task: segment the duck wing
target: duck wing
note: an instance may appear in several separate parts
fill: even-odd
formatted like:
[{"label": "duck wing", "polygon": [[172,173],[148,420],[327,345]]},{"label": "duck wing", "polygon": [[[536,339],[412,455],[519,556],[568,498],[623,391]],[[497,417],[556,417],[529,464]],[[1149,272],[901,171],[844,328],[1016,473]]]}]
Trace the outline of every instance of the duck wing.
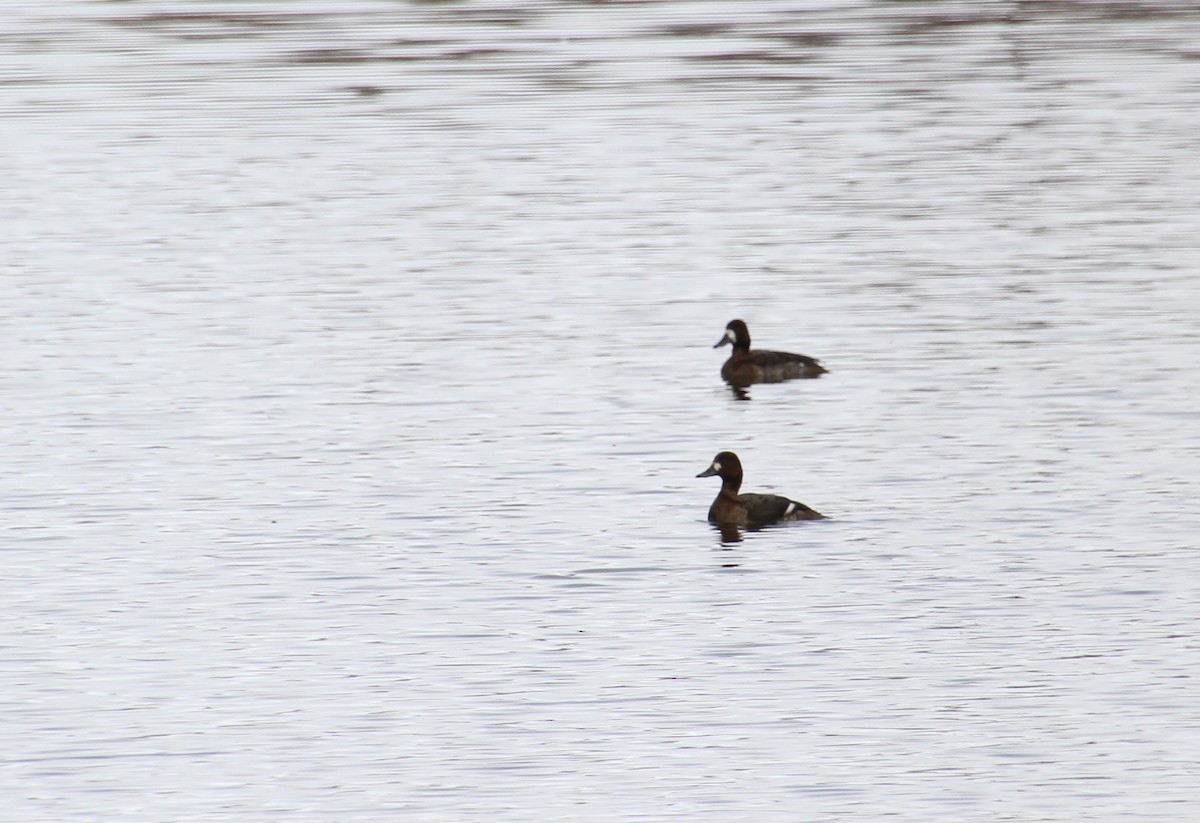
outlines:
[{"label": "duck wing", "polygon": [[826,371],[817,359],[803,355],[771,350],[750,350],[746,357],[746,361],[761,368],[777,367],[796,364]]},{"label": "duck wing", "polygon": [[748,493],[738,495],[739,501],[747,512],[747,520],[752,523],[767,524],[782,520],[823,519],[823,515],[804,504],[779,495]]}]

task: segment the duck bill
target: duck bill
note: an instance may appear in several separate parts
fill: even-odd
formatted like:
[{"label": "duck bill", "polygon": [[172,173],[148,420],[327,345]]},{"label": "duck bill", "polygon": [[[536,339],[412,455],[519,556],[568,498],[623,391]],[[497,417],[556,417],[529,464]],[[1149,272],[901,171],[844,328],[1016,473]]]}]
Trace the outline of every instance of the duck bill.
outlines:
[{"label": "duck bill", "polygon": [[696,476],[698,478],[708,477],[716,475],[717,473],[711,466],[710,467]]},{"label": "duck bill", "polygon": [[731,341],[730,337],[727,335],[720,339],[713,347],[714,349],[719,348],[726,345],[730,343]]}]

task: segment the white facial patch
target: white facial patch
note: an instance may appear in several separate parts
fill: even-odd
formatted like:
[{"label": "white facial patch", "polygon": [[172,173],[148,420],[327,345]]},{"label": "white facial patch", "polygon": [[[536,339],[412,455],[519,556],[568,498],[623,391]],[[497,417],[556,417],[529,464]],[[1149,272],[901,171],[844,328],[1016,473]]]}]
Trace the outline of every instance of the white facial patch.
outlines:
[{"label": "white facial patch", "polygon": [[712,465],[712,470],[715,472],[720,472],[721,468],[721,464],[718,462],[714,462]]},{"label": "white facial patch", "polygon": [[733,329],[727,329],[725,335],[726,339],[727,339],[731,342],[736,342],[736,334]]}]

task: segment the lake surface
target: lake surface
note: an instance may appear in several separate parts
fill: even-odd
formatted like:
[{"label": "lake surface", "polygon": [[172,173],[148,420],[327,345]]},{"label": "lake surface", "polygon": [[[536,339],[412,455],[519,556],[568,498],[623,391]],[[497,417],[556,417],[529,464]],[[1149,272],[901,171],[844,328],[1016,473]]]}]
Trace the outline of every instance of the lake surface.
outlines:
[{"label": "lake surface", "polygon": [[[0,92],[4,447],[0,654],[0,819],[18,821],[736,821],[1180,821],[1200,806],[1200,405],[1195,374],[1200,340],[1200,12],[1171,3],[562,2],[133,2],[6,2],[0,12]],[[831,517],[723,538],[704,519],[718,483],[694,477],[724,448],[741,454],[748,490],[787,493]],[[719,380],[718,338],[733,317],[747,320],[756,344],[821,357],[829,376],[733,392]]]}]

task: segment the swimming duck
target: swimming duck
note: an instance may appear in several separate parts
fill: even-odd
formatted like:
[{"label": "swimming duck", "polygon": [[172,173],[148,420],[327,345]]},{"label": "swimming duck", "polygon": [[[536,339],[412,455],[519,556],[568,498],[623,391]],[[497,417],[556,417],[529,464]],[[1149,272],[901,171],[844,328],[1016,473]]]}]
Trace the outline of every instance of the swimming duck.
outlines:
[{"label": "swimming duck", "polygon": [[736,318],[727,324],[725,334],[713,348],[717,348],[731,343],[734,351],[721,368],[721,376],[730,384],[746,386],[753,383],[776,382],[799,378],[816,378],[828,372],[816,359],[803,355],[767,350],[752,350],[750,334],[744,321]]},{"label": "swimming duck", "polygon": [[823,515],[803,503],[779,495],[750,493],[738,494],[743,478],[743,470],[738,456],[732,452],[724,451],[715,456],[710,466],[696,477],[720,476],[722,480],[722,488],[708,511],[708,520],[713,523],[746,526],[761,526],[784,521],[824,519]]}]

